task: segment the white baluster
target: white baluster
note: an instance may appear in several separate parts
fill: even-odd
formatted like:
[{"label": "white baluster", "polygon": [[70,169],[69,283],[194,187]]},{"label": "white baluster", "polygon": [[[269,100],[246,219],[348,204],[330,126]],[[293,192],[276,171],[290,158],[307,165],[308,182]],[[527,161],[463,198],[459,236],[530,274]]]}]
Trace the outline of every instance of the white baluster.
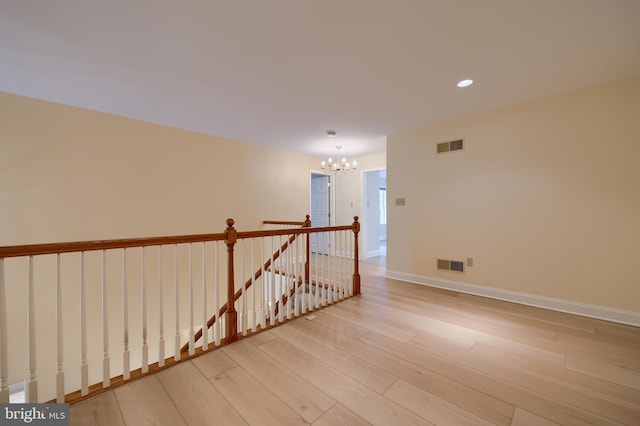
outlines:
[{"label": "white baluster", "polygon": [[339,279],[338,296],[339,300],[344,298],[344,291],[345,273],[344,269],[345,263],[344,261],[345,251],[343,236],[345,231],[338,231],[338,237],[340,241],[340,248],[338,260],[340,269],[339,275]]},{"label": "white baluster", "polygon": [[4,266],[4,258],[0,258],[0,403],[9,403],[8,362],[8,349],[7,326],[7,305]]},{"label": "white baluster", "polygon": [[105,250],[102,250],[102,317],[103,349],[103,388],[106,388],[110,386],[110,360],[108,348],[108,320],[107,297],[106,268],[106,254]]},{"label": "white baluster", "polygon": [[266,320],[265,305],[264,303],[266,295],[266,287],[267,279],[264,266],[265,260],[265,237],[262,237],[261,242],[261,254],[260,258],[261,266],[261,274],[260,278],[262,283],[261,299],[260,304],[260,323],[263,330],[266,326]]},{"label": "white baluster", "polygon": [[278,256],[280,266],[278,271],[279,281],[279,290],[277,296],[279,302],[278,319],[279,322],[283,322],[284,318],[284,314],[285,308],[282,304],[284,291],[285,287],[287,286],[286,275],[283,275],[285,267],[286,267],[284,259],[286,255],[282,251],[282,246],[283,242],[282,239],[282,235],[278,237],[279,242],[278,246],[279,258]]},{"label": "white baluster", "polygon": [[320,269],[321,281],[321,298],[320,303],[321,301],[321,306],[325,306],[326,303],[325,278],[325,232],[321,232],[319,236],[322,242],[321,248],[322,246],[321,263]]},{"label": "white baluster", "polygon": [[123,342],[124,346],[123,355],[123,380],[130,380],[130,362],[129,339],[128,309],[127,261],[127,249],[125,248],[122,255],[122,294],[123,316]]},{"label": "white baluster", "polygon": [[294,309],[294,315],[299,316],[304,306],[304,284],[299,285],[299,281],[298,280],[300,277],[298,269],[299,267],[299,255],[298,250],[299,242],[298,238],[301,236],[295,234],[295,239],[293,245],[293,249],[292,256],[293,260],[292,269],[292,279],[294,283],[295,294]]},{"label": "white baluster", "polygon": [[354,244],[353,231],[349,231],[348,235],[349,243],[349,250],[350,250],[348,274],[349,274],[348,281],[348,292],[349,296],[353,296],[353,284],[354,264],[355,260],[354,255]]},{"label": "white baluster", "polygon": [[[319,301],[320,295],[319,269],[319,261],[320,255],[318,251],[319,245],[319,235],[315,234],[316,247],[316,251],[313,257],[314,264],[315,284],[315,288],[314,309],[318,309],[320,305]],[[311,282],[311,276],[310,279]],[[311,257],[311,252],[310,255]]]},{"label": "white baluster", "polygon": [[87,352],[87,338],[86,315],[86,290],[85,267],[85,262],[84,258],[85,252],[81,252],[81,269],[80,292],[80,326],[81,356],[81,396],[85,396],[88,395],[88,375]]},{"label": "white baluster", "polygon": [[342,285],[342,278],[341,274],[342,270],[341,258],[342,254],[341,255],[342,248],[340,236],[340,231],[336,231],[334,234],[336,248],[335,257],[335,265],[336,267],[335,272],[334,291],[334,302],[340,300],[340,288]]},{"label": "white baluster", "polygon": [[207,324],[208,319],[207,316],[207,303],[206,280],[206,247],[205,242],[202,242],[202,309],[203,313],[202,336],[202,348],[205,352],[208,348],[208,338],[209,332]]},{"label": "white baluster", "polygon": [[221,341],[220,328],[221,330],[219,312],[220,307],[219,302],[219,253],[218,248],[220,242],[216,241],[214,243],[214,311],[215,319],[213,327],[213,338],[216,346],[220,345]]},{"label": "white baluster", "polygon": [[145,262],[145,251],[144,247],[141,247],[141,304],[142,326],[142,360],[141,369],[142,373],[148,373],[148,353],[147,330],[147,306]]},{"label": "white baluster", "polygon": [[27,356],[29,363],[29,377],[27,383],[25,394],[26,402],[31,403],[38,403],[38,397],[37,375],[36,354],[35,317],[34,294],[33,256],[28,257],[29,280],[28,285],[28,308],[27,313],[28,337]]},{"label": "white baluster", "polygon": [[63,321],[62,292],[61,277],[60,254],[56,254],[56,355],[57,361],[56,384],[56,403],[64,403],[64,387],[63,352]]},{"label": "white baluster", "polygon": [[244,277],[245,269],[245,239],[242,239],[241,248],[241,265],[240,278],[242,303],[240,304],[241,308],[239,325],[240,327],[240,331],[244,337],[247,335],[247,296],[245,293],[245,281]]},{"label": "white baluster", "polygon": [[296,304],[299,308],[299,315],[300,313],[304,314],[306,311],[306,298],[307,298],[305,289],[304,274],[301,270],[301,264],[302,264],[300,256],[300,248],[303,237],[304,238],[302,234],[298,234],[296,237],[294,254],[295,260],[294,266],[295,270],[295,278],[296,288],[298,288],[299,286],[300,302]]},{"label": "white baluster", "polygon": [[179,313],[179,300],[178,277],[178,271],[177,248],[177,244],[174,244],[174,301],[175,323],[174,351],[174,360],[179,361],[181,357],[180,348],[181,350],[181,338],[180,334]]},{"label": "white baluster", "polygon": [[294,315],[299,316],[301,312],[302,308],[304,304],[304,289],[303,285],[298,285],[300,284],[298,280],[300,277],[298,267],[299,269],[299,255],[298,251],[299,241],[299,235],[295,235],[295,239],[293,244],[292,259],[293,257],[292,270],[292,280],[294,284],[295,293],[294,308]]},{"label": "white baluster", "polygon": [[350,248],[349,231],[344,230],[344,237],[345,251],[346,251],[344,259],[345,265],[344,291],[344,296],[347,297],[349,296],[349,288],[353,286],[351,284],[352,278],[349,273],[350,269],[350,259],[351,255],[350,252]]},{"label": "white baluster", "polygon": [[189,347],[188,351],[189,355],[194,355],[195,351],[195,339],[193,323],[194,323],[193,300],[192,258],[192,243],[188,243],[188,293],[189,303],[188,307],[189,319]]},{"label": "white baluster", "polygon": [[286,291],[285,295],[287,299],[287,318],[291,320],[292,314],[292,304],[296,304],[294,303],[297,302],[292,300],[296,293],[292,294],[292,290],[296,291],[292,285],[291,272],[292,274],[292,255],[291,236],[287,235],[285,240],[288,244],[285,254],[286,259],[284,275],[285,279],[286,287],[285,285]]},{"label": "white baluster", "polygon": [[268,292],[269,296],[269,313],[270,325],[275,325],[275,271],[276,267],[275,262],[275,245],[274,243],[275,235],[270,238],[271,251],[270,249],[271,257],[271,264],[270,268],[271,270],[269,286]]},{"label": "white baluster", "polygon": [[332,271],[333,275],[332,284],[332,297],[334,302],[338,301],[338,293],[337,295],[338,287],[338,274],[339,270],[338,261],[338,247],[337,247],[339,240],[338,236],[336,231],[332,231]]},{"label": "white baluster", "polygon": [[251,276],[252,298],[252,302],[251,307],[252,305],[250,320],[251,325],[251,329],[254,333],[256,330],[257,319],[256,316],[256,294],[255,269],[255,237],[251,241],[251,265],[250,270]]},{"label": "white baluster", "polygon": [[163,297],[162,286],[162,282],[161,275],[162,277],[161,260],[161,246],[157,246],[157,281],[158,303],[158,314],[159,332],[158,355],[158,363],[159,367],[165,366],[165,351],[164,328]]},{"label": "white baluster", "polygon": [[333,278],[331,265],[333,262],[333,258],[332,253],[334,249],[333,240],[333,233],[327,233],[327,238],[329,241],[330,246],[328,247],[327,266],[327,303],[329,304],[333,303],[333,283],[332,278]]},{"label": "white baluster", "polygon": [[346,291],[347,287],[346,285],[347,279],[347,260],[346,262],[347,256],[346,239],[347,231],[340,231],[340,252],[341,250],[340,259],[340,269],[342,272],[340,282],[340,299],[344,299],[346,295]]}]

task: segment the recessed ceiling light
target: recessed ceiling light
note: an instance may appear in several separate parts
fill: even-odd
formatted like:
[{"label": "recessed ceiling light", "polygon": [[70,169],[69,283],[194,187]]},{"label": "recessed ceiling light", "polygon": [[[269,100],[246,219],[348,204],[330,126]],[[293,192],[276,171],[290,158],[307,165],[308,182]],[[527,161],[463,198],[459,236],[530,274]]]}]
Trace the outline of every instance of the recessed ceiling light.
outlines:
[{"label": "recessed ceiling light", "polygon": [[467,87],[473,84],[473,80],[469,79],[465,79],[460,81],[457,83],[457,86],[461,88],[466,87]]}]

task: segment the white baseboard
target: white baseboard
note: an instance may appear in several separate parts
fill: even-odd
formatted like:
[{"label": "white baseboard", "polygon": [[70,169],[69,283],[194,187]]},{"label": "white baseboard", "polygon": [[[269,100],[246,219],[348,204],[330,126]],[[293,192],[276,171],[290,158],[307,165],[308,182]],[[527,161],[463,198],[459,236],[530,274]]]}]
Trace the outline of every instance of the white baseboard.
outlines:
[{"label": "white baseboard", "polygon": [[379,249],[377,250],[367,251],[366,256],[366,258],[374,257],[376,256],[380,256],[381,252]]},{"label": "white baseboard", "polygon": [[578,302],[535,295],[466,283],[431,277],[417,275],[396,271],[387,270],[385,276],[388,278],[434,287],[491,298],[573,314],[620,323],[640,327],[640,313],[596,305],[585,304]]}]

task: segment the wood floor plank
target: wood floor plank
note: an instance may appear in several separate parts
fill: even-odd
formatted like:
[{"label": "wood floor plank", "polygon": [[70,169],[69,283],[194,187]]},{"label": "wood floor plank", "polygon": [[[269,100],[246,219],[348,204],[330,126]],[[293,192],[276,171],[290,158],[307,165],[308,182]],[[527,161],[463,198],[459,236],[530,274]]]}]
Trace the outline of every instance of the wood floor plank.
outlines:
[{"label": "wood floor plank", "polygon": [[117,426],[125,424],[120,411],[115,395],[112,390],[101,395],[71,406],[69,414],[70,418],[70,425],[75,426]]},{"label": "wood floor plank", "polygon": [[279,339],[260,346],[260,349],[308,380],[314,383],[321,389],[359,416],[374,425],[428,425],[428,422],[340,372],[293,346],[289,342]]},{"label": "wood floor plank", "polygon": [[211,381],[216,388],[250,425],[304,425],[308,423],[298,415],[273,394],[270,390],[255,379],[239,366],[213,377]]},{"label": "wood floor plank", "polygon": [[378,322],[373,323],[368,319],[358,315],[339,309],[335,306],[324,309],[322,312],[328,315],[331,315],[339,321],[343,321],[369,330],[374,331],[400,341],[405,343],[415,336],[415,333],[410,332]]},{"label": "wood floor plank", "polygon": [[275,339],[276,337],[267,330],[267,331],[260,332],[246,339],[245,340],[253,344],[253,345],[258,346],[271,340]]},{"label": "wood floor plank", "polygon": [[190,362],[184,362],[156,374],[158,378],[178,409],[180,413],[187,423],[191,425],[227,425],[231,426],[247,424],[237,412],[195,366]]},{"label": "wood floor plank", "polygon": [[640,410],[640,391],[617,383],[594,376],[588,373],[577,372],[567,368],[562,367],[539,362],[532,359],[528,359],[515,354],[511,354],[500,348],[491,347],[484,344],[478,344],[472,350],[472,352],[486,358],[491,359],[496,357],[496,353],[499,352],[500,361],[511,366],[517,366],[527,371],[535,372],[536,375],[550,382],[561,384],[572,388],[582,392],[590,393],[596,396],[611,400],[620,402],[636,409]]},{"label": "wood floor plank", "polygon": [[[426,349],[409,344],[398,343],[384,336],[372,333],[360,339],[374,347],[381,348],[409,361],[435,371],[452,379],[466,384],[479,391],[487,393],[533,413],[545,413],[546,417],[562,424],[570,424],[575,423],[577,419],[587,424],[603,424],[609,420],[601,416],[561,402],[554,398],[543,396],[539,393],[512,383],[504,379],[505,373],[498,370],[494,371],[501,377],[496,377],[487,371],[491,366],[486,363],[480,365],[463,357],[456,357],[453,353],[446,357],[428,353]],[[486,367],[481,372],[480,367]]]},{"label": "wood floor plank", "polygon": [[514,341],[515,340],[480,331],[457,324],[452,324],[448,322],[401,311],[401,309],[391,308],[384,303],[370,304],[363,302],[359,307],[378,316],[382,320],[398,327],[403,326],[416,332],[416,337],[411,340],[422,341],[427,340],[439,346],[447,346],[447,342],[457,345],[463,350],[468,350],[478,341],[489,343],[495,346],[500,346],[506,350],[517,352],[522,355],[557,365],[564,365],[566,356],[557,352]]},{"label": "wood floor plank", "polygon": [[210,379],[220,374],[233,368],[237,367],[237,364],[222,351],[217,349],[193,359],[191,362],[196,366],[205,377],[205,378]]},{"label": "wood floor plank", "polygon": [[337,370],[380,394],[384,393],[398,378],[375,366],[365,362],[338,348],[334,347],[329,347],[314,338],[287,325],[285,325],[273,330],[274,335],[288,342],[294,346],[312,356],[320,361],[330,365]]},{"label": "wood floor plank", "polygon": [[510,404],[458,382],[386,352],[322,326],[320,323],[295,321],[288,324],[292,327],[297,328],[305,332],[328,345],[333,345],[351,353],[364,361],[377,366],[410,383],[497,425],[509,425],[515,407]]},{"label": "wood floor plank", "polygon": [[399,380],[383,394],[388,398],[402,406],[426,419],[435,425],[440,425],[444,426],[453,425],[466,425],[470,426],[489,425],[493,424],[451,403],[402,380]]},{"label": "wood floor plank", "polygon": [[420,334],[427,334],[435,338],[438,338],[441,344],[452,345],[463,350],[469,350],[475,343],[479,332],[460,326],[406,311],[398,307],[391,306],[386,304],[363,300],[359,300],[355,302],[350,301],[336,307],[354,313],[359,313],[372,321],[380,322],[389,325],[406,330],[412,331],[416,336]]},{"label": "wood floor plank", "polygon": [[638,390],[640,390],[640,373],[622,368],[618,366],[602,363],[595,361],[587,361],[571,357],[567,357],[566,367],[571,370],[588,374],[592,376],[597,377],[625,386]]},{"label": "wood floor plank", "polygon": [[558,426],[558,424],[544,418],[528,412],[518,407],[516,408],[511,426]]},{"label": "wood floor plank", "polygon": [[596,325],[595,325],[597,334],[603,336],[614,336],[636,344],[636,345],[640,344],[640,333],[638,333],[638,328],[630,325],[613,323],[602,320],[596,320]]},{"label": "wood floor plank", "polygon": [[[245,341],[240,341],[233,345],[226,346],[222,350],[240,366],[266,387],[294,411],[308,422],[312,423],[337,402],[304,379],[287,369],[250,343]],[[269,339],[266,343],[274,339]]]},{"label": "wood floor plank", "polygon": [[507,314],[529,320],[532,320],[539,324],[545,323],[553,327],[560,327],[594,333],[596,322],[574,315],[562,312],[548,310],[532,306],[492,299],[474,295],[461,293],[457,296],[456,300],[460,305],[471,306],[484,311],[491,311],[502,314]]},{"label": "wood floor plank", "polygon": [[621,357],[625,357],[634,360],[640,359],[640,345],[628,340],[608,335],[605,336],[599,335],[598,339],[594,339],[591,335],[585,334],[576,333],[558,333],[558,341],[568,346],[572,346],[583,347],[604,353],[613,354]]},{"label": "wood floor plank", "polygon": [[[460,304],[456,297],[429,297],[425,299],[415,294],[410,294],[408,304],[419,303],[421,309],[429,315],[455,323],[461,320],[463,326],[471,325],[479,331],[497,334],[517,334],[527,338],[532,337],[550,340],[556,340],[558,328],[545,322],[539,322],[521,318],[515,315],[500,314],[492,310],[484,310],[476,306],[470,306],[466,304]],[[392,300],[398,296],[393,294],[388,297]],[[593,327],[591,331],[595,334]]]},{"label": "wood floor plank", "polygon": [[371,331],[368,329],[364,328],[340,321],[335,321],[333,318],[325,316],[319,316],[317,311],[311,315],[318,317],[312,321],[320,323],[326,327],[333,329],[341,333],[351,337],[357,339],[365,335]]},{"label": "wood floor plank", "polygon": [[313,426],[368,426],[370,424],[347,408],[337,402],[336,404],[327,411],[323,416],[313,423]]},{"label": "wood floor plank", "polygon": [[173,402],[155,375],[151,375],[119,387],[114,391],[124,420],[127,425],[184,425],[186,424]]}]

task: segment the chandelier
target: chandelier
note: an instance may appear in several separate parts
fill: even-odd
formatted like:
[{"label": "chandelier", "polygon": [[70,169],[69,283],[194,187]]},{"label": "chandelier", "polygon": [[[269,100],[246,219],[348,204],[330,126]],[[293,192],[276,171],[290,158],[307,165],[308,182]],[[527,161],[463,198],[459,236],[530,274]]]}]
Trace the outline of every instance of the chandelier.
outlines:
[{"label": "chandelier", "polygon": [[349,173],[355,170],[357,166],[357,162],[355,160],[351,163],[347,161],[346,157],[341,157],[340,152],[343,146],[335,146],[338,152],[336,160],[330,157],[327,161],[322,161],[321,166],[323,170],[328,167],[330,171],[336,173],[341,171],[344,173]]}]

